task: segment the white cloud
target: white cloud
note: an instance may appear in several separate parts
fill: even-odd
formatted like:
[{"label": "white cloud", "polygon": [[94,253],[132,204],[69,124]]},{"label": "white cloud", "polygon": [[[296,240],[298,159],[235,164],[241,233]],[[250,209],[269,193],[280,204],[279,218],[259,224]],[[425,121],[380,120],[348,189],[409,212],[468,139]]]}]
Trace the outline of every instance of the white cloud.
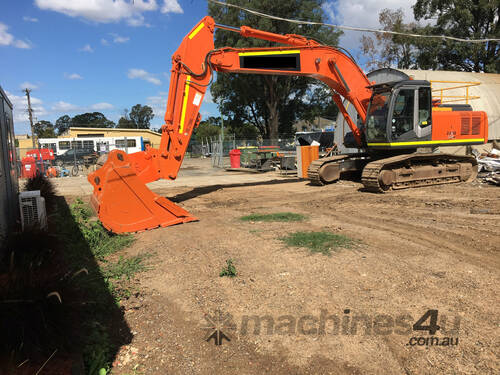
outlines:
[{"label": "white cloud", "polygon": [[153,110],[155,116],[155,120],[156,120],[160,119],[160,123],[163,118],[165,114],[166,109],[166,105],[168,97],[168,93],[166,92],[160,92],[155,96],[151,96],[146,98],[146,104],[150,106]]},{"label": "white cloud", "polygon": [[[137,0],[133,1],[115,0],[35,0],[35,4],[41,9],[62,13],[71,17],[76,17],[100,23],[118,22],[124,19],[130,26],[148,26],[144,21],[143,12],[155,11],[159,8],[156,0]],[[162,13],[184,13],[177,0],[164,0],[161,10]]]},{"label": "white cloud", "polygon": [[70,73],[64,73],[64,78],[68,79],[69,80],[80,80],[84,78],[79,74],[75,73],[68,74]]},{"label": "white cloud", "polygon": [[102,103],[97,103],[90,106],[90,109],[95,110],[109,110],[114,108],[114,106],[112,104],[104,102],[100,102]]},{"label": "white cloud", "polygon": [[183,10],[179,4],[177,0],[164,0],[164,3],[161,9],[161,12],[164,13],[183,13]]},{"label": "white cloud", "polygon": [[21,90],[23,90],[27,88],[32,90],[37,89],[38,89],[39,86],[37,85],[26,81],[26,82],[21,83],[20,86]]},{"label": "white cloud", "polygon": [[17,39],[11,34],[7,32],[8,28],[8,26],[0,22],[0,46],[13,46],[17,48],[24,49],[30,49],[32,48],[31,43],[18,39]]},{"label": "white cloud", "polygon": [[93,53],[94,51],[90,45],[91,44],[86,44],[85,46],[79,49],[79,51],[84,52],[86,52]]},{"label": "white cloud", "polygon": [[101,44],[106,46],[110,44],[109,43],[106,39],[102,38],[101,40]]},{"label": "white cloud", "polygon": [[[394,10],[402,8],[404,13],[404,22],[406,23],[415,21],[412,8],[413,2],[406,0],[389,0],[385,1],[373,0],[337,0],[324,3],[323,8],[326,14],[329,16],[331,23],[341,25],[358,27],[380,29],[379,18],[379,14],[382,9],[387,8]],[[340,44],[344,47],[350,50],[359,48],[360,44],[360,38],[365,33],[361,32],[344,30],[344,34],[340,37]],[[371,32],[367,35],[373,35]]]},{"label": "white cloud", "polygon": [[[27,99],[25,95],[20,96],[11,94],[7,91],[6,93],[13,106],[14,123],[25,123],[29,121],[27,107]],[[30,95],[30,100],[33,111],[33,115],[38,121],[43,116],[47,115],[48,111],[44,108],[42,100],[34,96]]]},{"label": "white cloud", "polygon": [[128,78],[133,79],[137,79],[135,78],[141,79],[154,84],[157,85],[161,85],[161,80],[157,78],[152,74],[142,69],[133,69],[129,69],[129,70],[127,74]]},{"label": "white cloud", "polygon": [[37,18],[26,16],[24,16],[23,19],[24,21],[29,22],[33,22],[35,23],[39,21]]},{"label": "white cloud", "polygon": [[115,33],[110,33],[110,34],[113,38],[113,42],[116,43],[125,43],[131,39],[128,37],[124,37],[119,35]]},{"label": "white cloud", "polygon": [[61,112],[71,112],[76,111],[80,109],[80,107],[76,105],[62,101],[58,101],[60,102],[56,102],[51,108],[52,111]]}]

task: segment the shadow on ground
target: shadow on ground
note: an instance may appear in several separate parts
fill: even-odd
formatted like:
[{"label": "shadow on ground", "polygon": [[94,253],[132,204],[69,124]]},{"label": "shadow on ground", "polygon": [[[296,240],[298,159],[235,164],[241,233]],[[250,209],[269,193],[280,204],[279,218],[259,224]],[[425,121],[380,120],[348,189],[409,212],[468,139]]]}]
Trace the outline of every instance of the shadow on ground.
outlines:
[{"label": "shadow on ground", "polygon": [[102,276],[97,260],[74,218],[64,197],[56,197],[53,210],[49,217],[49,232],[30,234],[20,233],[0,251],[0,327],[2,334],[0,340],[0,374],[33,374],[37,373],[58,374],[98,374],[100,369],[108,367],[113,361],[120,347],[131,342],[132,336],[121,309],[114,299],[107,281]]},{"label": "shadow on ground", "polygon": [[219,184],[207,186],[199,187],[195,188],[191,190],[168,198],[170,200],[175,203],[179,203],[191,199],[217,191],[222,189],[242,187],[260,186],[282,184],[299,182],[304,180],[297,178],[292,178],[285,180],[281,180],[261,181],[244,183],[224,184]]}]

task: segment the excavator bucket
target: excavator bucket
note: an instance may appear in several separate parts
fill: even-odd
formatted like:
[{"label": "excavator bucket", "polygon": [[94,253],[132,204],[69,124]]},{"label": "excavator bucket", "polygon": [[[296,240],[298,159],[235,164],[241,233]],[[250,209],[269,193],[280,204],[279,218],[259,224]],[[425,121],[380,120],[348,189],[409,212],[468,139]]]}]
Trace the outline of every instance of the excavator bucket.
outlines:
[{"label": "excavator bucket", "polygon": [[91,203],[104,227],[115,233],[125,233],[136,232],[198,220],[182,208],[165,198],[153,193],[137,175],[128,155],[124,151],[114,150],[109,153],[108,158],[104,165],[95,172],[88,176],[88,180],[94,186],[94,193],[91,199]]}]

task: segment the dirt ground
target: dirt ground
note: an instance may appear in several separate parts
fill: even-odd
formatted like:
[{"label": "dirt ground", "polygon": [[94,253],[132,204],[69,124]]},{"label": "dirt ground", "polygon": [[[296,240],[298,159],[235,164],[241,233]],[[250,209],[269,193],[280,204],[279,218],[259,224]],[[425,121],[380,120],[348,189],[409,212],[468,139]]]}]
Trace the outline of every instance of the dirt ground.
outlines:
[{"label": "dirt ground", "polygon": [[[265,175],[224,174],[224,182],[197,172],[196,165],[189,165],[180,174],[194,173],[193,180],[153,186],[154,191],[168,197],[198,217],[201,221],[137,234],[135,244],[125,251],[130,254],[152,253],[149,271],[139,274],[137,280],[141,293],[123,303],[126,318],[134,337],[131,344],[123,347],[115,362],[113,374],[469,374],[500,373],[499,345],[500,217],[500,188],[479,183],[447,185],[377,194],[363,192],[360,182],[346,181],[323,187],[311,186],[306,182],[272,173]],[[286,247],[279,238],[294,231],[325,231],[342,234],[357,241],[352,248],[333,251],[330,256],[310,253],[307,249]],[[428,331],[413,331],[412,326],[427,310],[438,310],[438,324],[442,327],[435,335],[442,344],[447,337],[458,345],[420,345],[429,337]],[[272,213],[285,211],[304,214],[308,218],[304,222],[278,223],[244,222],[238,218],[249,213]],[[220,329],[232,340],[216,347],[213,340],[205,340],[212,331],[207,330],[206,314],[213,317],[219,311],[233,318]],[[233,258],[238,274],[235,278],[218,277],[228,258]],[[254,331],[257,318],[261,320],[261,332]],[[64,193],[64,183],[58,187]]]}]

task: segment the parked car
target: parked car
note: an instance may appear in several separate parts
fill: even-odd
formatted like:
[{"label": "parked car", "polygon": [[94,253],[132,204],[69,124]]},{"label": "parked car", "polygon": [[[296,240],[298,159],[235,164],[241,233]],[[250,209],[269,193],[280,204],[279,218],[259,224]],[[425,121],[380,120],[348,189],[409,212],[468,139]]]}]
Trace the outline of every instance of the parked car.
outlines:
[{"label": "parked car", "polygon": [[[87,166],[95,163],[97,159],[98,155],[93,149],[70,149],[63,154],[55,156],[55,164],[59,166],[70,165],[75,164],[75,158],[77,164],[83,164]],[[76,157],[74,156],[76,152]]]}]

